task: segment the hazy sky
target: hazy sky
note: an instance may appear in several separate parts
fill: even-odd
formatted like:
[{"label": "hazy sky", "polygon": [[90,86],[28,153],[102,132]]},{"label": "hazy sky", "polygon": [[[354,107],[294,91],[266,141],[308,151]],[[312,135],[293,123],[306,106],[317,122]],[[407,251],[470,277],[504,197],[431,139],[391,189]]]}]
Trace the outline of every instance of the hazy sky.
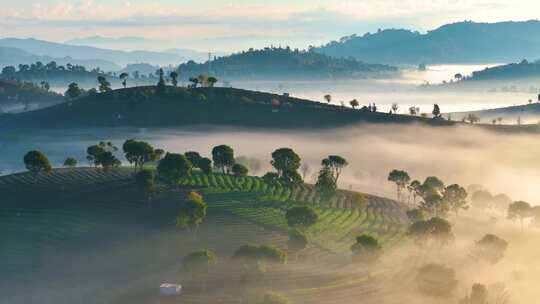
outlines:
[{"label": "hazy sky", "polygon": [[228,51],[279,43],[304,48],[310,44],[316,45],[354,33],[362,34],[367,31],[375,31],[379,28],[402,27],[424,31],[449,22],[468,20],[491,22],[506,20],[525,20],[537,18],[540,5],[538,0],[507,0],[358,0],[352,1],[326,0],[253,0],[249,1],[235,0],[224,1],[216,0],[197,1],[187,0],[77,0],[73,1],[59,0],[0,0],[0,36],[35,37],[56,41],[65,41],[72,38],[97,35],[114,37],[134,36],[166,40],[177,42],[178,47]]}]

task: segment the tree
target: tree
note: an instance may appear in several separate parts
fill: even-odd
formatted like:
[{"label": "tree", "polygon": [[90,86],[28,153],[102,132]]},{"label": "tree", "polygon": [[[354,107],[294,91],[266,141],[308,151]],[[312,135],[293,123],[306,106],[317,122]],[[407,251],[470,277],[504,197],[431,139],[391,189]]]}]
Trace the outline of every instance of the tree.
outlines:
[{"label": "tree", "polygon": [[193,280],[202,279],[202,290],[206,292],[206,278],[209,274],[213,267],[214,268],[218,261],[215,253],[209,250],[204,250],[191,253],[185,256],[182,261],[182,270],[191,273]]},{"label": "tree", "polygon": [[158,161],[162,159],[162,158],[165,153],[166,152],[162,149],[158,149],[160,148],[154,150],[154,161]]},{"label": "tree", "polygon": [[151,202],[152,196],[155,191],[155,176],[154,171],[147,169],[142,169],[142,170],[136,173],[135,177],[136,185],[138,189],[144,196],[147,201],[147,202]]},{"label": "tree", "polygon": [[490,208],[492,204],[493,198],[490,192],[489,192],[485,190],[481,190],[474,192],[471,198],[472,203],[474,207],[484,210]]},{"label": "tree", "polygon": [[272,153],[272,157],[271,164],[277,171],[279,177],[284,183],[289,184],[295,184],[299,183],[303,180],[300,175],[297,171],[300,166],[301,158],[292,149],[288,148],[281,148],[276,150]]},{"label": "tree", "polygon": [[5,66],[2,70],[2,71],[1,75],[6,78],[11,80],[15,79],[16,72],[17,72],[15,67],[13,66]]},{"label": "tree", "polygon": [[189,80],[192,84],[191,86],[192,88],[196,88],[199,82],[198,78],[192,77],[193,78],[189,78]]},{"label": "tree", "polygon": [[71,157],[67,157],[63,164],[64,167],[71,167],[71,168],[76,166],[77,164],[77,160],[75,158]]},{"label": "tree", "polygon": [[219,82],[218,81],[216,77],[211,76],[207,78],[207,81],[206,81],[209,87],[214,87],[215,83]]},{"label": "tree", "polygon": [[419,208],[416,208],[414,209],[407,210],[406,214],[408,219],[410,223],[413,223],[421,221],[425,221],[426,217],[425,211]]},{"label": "tree", "polygon": [[157,72],[159,76],[159,80],[156,87],[156,93],[159,95],[161,95],[165,93],[166,91],[166,84],[164,78],[164,72],[162,68],[160,68]]},{"label": "tree", "polygon": [[277,173],[273,172],[269,172],[264,175],[263,176],[262,178],[265,183],[269,185],[273,185],[279,182],[279,177]]},{"label": "tree", "polygon": [[507,211],[509,206],[512,202],[512,200],[508,195],[504,194],[499,194],[492,197],[492,204],[495,209],[501,212],[505,212]]},{"label": "tree", "polygon": [[428,264],[419,269],[419,271],[416,277],[416,281],[420,292],[427,295],[437,297],[448,297],[454,292],[457,286],[457,281],[455,278],[455,271],[452,269],[439,264]]},{"label": "tree", "polygon": [[345,167],[349,164],[348,163],[346,159],[340,156],[336,155],[331,155],[326,158],[322,160],[322,165],[330,169],[334,178],[334,181],[337,185],[339,177],[344,167]]},{"label": "tree", "polygon": [[433,110],[432,113],[434,117],[435,118],[439,118],[441,117],[441,113],[440,108],[438,104],[434,104]]},{"label": "tree", "polygon": [[148,143],[143,141],[139,141],[132,139],[130,139],[125,141],[122,147],[125,155],[126,160],[131,164],[133,164],[136,172],[138,168],[142,169],[145,163],[151,161],[155,159],[155,152],[153,147]]},{"label": "tree", "polygon": [[315,210],[309,207],[303,206],[295,207],[288,210],[285,216],[289,227],[297,229],[304,231],[315,224],[316,224],[319,219],[318,215]]},{"label": "tree", "polygon": [[234,164],[235,163],[234,154],[234,150],[230,146],[224,145],[220,145],[212,148],[212,156],[214,164],[217,168],[221,169],[223,173],[228,173]]},{"label": "tree", "polygon": [[242,177],[247,176],[248,172],[248,169],[244,165],[236,163],[237,164],[234,164],[232,168],[232,172],[235,176],[240,177]]},{"label": "tree", "polygon": [[454,240],[454,236],[451,224],[447,221],[441,218],[434,217],[428,220],[420,221],[415,222],[409,226],[407,233],[409,236],[414,238],[417,244],[425,246],[432,242],[439,247],[446,245]]},{"label": "tree", "polygon": [[177,87],[178,83],[178,79],[177,81],[179,75],[178,74],[176,71],[171,71],[169,77],[171,78],[173,86],[176,87]]},{"label": "tree", "polygon": [[50,89],[50,84],[46,81],[41,81],[41,83],[40,84],[42,89],[48,92]]},{"label": "tree", "polygon": [[423,184],[430,188],[435,190],[439,193],[441,193],[444,191],[445,187],[445,185],[443,181],[442,181],[438,178],[434,176],[431,176],[426,178]]},{"label": "tree", "polygon": [[97,158],[98,154],[105,152],[105,148],[103,145],[99,144],[95,145],[92,145],[87,148],[87,159],[90,164],[95,166],[96,167],[99,165],[98,162]]},{"label": "tree", "polygon": [[128,73],[124,72],[119,75],[120,80],[122,80],[122,84],[125,89],[127,85],[127,78],[129,77]]},{"label": "tree", "polygon": [[195,192],[190,192],[186,197],[184,204],[181,207],[177,216],[176,221],[176,228],[194,230],[194,236],[196,236],[199,225],[203,222],[206,216],[207,212],[207,206],[203,199],[201,195]]},{"label": "tree", "polygon": [[476,260],[482,259],[492,264],[496,264],[503,258],[508,245],[507,241],[504,240],[495,235],[491,234],[486,234],[483,238],[475,242],[475,245],[472,252],[472,257]]},{"label": "tree", "polygon": [[[416,199],[419,194],[419,190],[422,184],[417,180],[413,180],[415,181],[410,182],[408,186],[407,184],[407,188],[409,192],[409,198],[412,194],[413,200],[413,204],[416,205]],[[410,197],[409,200],[410,202]]]},{"label": "tree", "polygon": [[445,217],[450,209],[450,207],[447,201],[443,200],[443,196],[438,193],[431,193],[423,197],[423,202],[420,203],[420,208],[432,216],[441,217]]},{"label": "tree", "polygon": [[234,252],[233,257],[235,259],[239,259],[250,264],[261,262],[273,264],[274,263],[279,264],[284,264],[287,260],[287,254],[278,248],[273,246],[263,245],[259,246],[249,245],[243,245]]},{"label": "tree", "polygon": [[526,202],[522,201],[517,201],[513,203],[508,207],[508,218],[514,220],[516,219],[520,221],[521,226],[521,230],[523,233],[524,227],[524,222],[525,218],[531,217],[531,213],[532,209],[530,204]]},{"label": "tree", "polygon": [[193,151],[189,151],[185,153],[184,154],[188,160],[192,163],[193,167],[198,168],[199,166],[199,162],[202,157],[201,156],[198,152]]},{"label": "tree", "polygon": [[326,94],[325,96],[324,94],[324,99],[325,99],[327,103],[331,103],[332,99],[332,96],[330,94]]},{"label": "tree", "polygon": [[198,165],[201,170],[204,174],[211,174],[212,172],[212,161],[208,158],[204,157],[200,159],[199,160]]},{"label": "tree", "polygon": [[458,73],[454,75],[454,79],[458,80],[458,81],[462,79],[463,77],[464,76],[460,73]]},{"label": "tree", "polygon": [[98,85],[98,89],[100,93],[108,92],[112,90],[111,87],[111,85],[104,76],[99,76],[97,77]]},{"label": "tree", "polygon": [[407,184],[410,180],[410,177],[408,173],[404,171],[395,169],[389,173],[388,180],[395,183],[397,187],[397,199],[398,201],[402,201],[402,192],[405,188]]},{"label": "tree", "polygon": [[23,161],[27,170],[31,172],[36,176],[41,172],[45,172],[48,173],[52,171],[52,167],[47,157],[41,151],[33,150],[28,152],[24,156]]},{"label": "tree", "polygon": [[328,167],[323,167],[320,171],[318,176],[317,181],[315,186],[317,191],[322,198],[326,200],[330,199],[336,193],[337,187],[334,177],[331,171]]},{"label": "tree", "polygon": [[359,102],[355,99],[354,99],[349,102],[349,103],[353,109],[357,109],[355,108],[359,106]]},{"label": "tree", "polygon": [[393,103],[391,106],[391,108],[395,115],[396,112],[397,114],[397,111],[399,107],[400,106],[396,103]]},{"label": "tree", "polygon": [[101,165],[104,170],[108,170],[113,167],[117,167],[121,165],[121,161],[116,158],[112,151],[102,151],[104,152],[98,154],[96,157],[95,161],[97,166]]},{"label": "tree", "polygon": [[191,176],[192,165],[189,161],[185,156],[181,154],[171,153],[167,153],[164,158],[159,161],[157,168],[158,175],[167,181],[170,187],[177,185],[180,179]]},{"label": "tree", "polygon": [[356,238],[356,243],[351,246],[351,251],[353,255],[353,261],[368,264],[372,264],[378,260],[382,256],[383,250],[377,239],[371,236],[363,234]]},{"label": "tree", "polygon": [[69,84],[68,87],[67,92],[66,90],[65,95],[68,99],[72,100],[78,98],[82,93],[82,92],[77,83],[73,82]]},{"label": "tree", "polygon": [[467,115],[466,120],[469,121],[470,124],[474,124],[480,121],[480,118],[476,115],[472,113],[471,113]]},{"label": "tree", "polygon": [[468,195],[466,190],[462,187],[456,184],[454,184],[445,188],[442,200],[445,205],[446,203],[451,211],[455,212],[457,217],[459,210],[464,210],[468,209],[468,207],[466,199]]}]

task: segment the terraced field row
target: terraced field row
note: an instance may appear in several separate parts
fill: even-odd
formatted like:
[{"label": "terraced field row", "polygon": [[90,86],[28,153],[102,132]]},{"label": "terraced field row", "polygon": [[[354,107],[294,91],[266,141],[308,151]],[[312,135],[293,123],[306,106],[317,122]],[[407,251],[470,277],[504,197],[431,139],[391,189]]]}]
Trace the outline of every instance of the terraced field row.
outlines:
[{"label": "terraced field row", "polygon": [[[364,209],[355,208],[351,209],[329,207],[314,205],[314,209],[319,213],[320,221],[306,232],[310,241],[318,247],[337,252],[348,252],[356,236],[362,233],[366,233],[379,237],[383,243],[389,244],[400,239],[404,227],[399,223],[388,222],[386,219],[370,208]],[[221,209],[261,225],[271,227],[286,232],[288,228],[285,217],[286,211],[299,204],[291,201],[266,203],[258,201],[257,194],[238,192],[234,193],[205,193],[205,198],[210,208]]]},{"label": "terraced field row", "polygon": [[34,174],[26,172],[4,176],[0,176],[0,191],[13,192],[19,191],[38,190],[56,191],[71,190],[84,193],[86,188],[91,187],[93,192],[98,186],[107,186],[113,184],[119,184],[131,182],[133,171],[129,168],[116,168],[108,170],[93,168],[86,168],[81,167],[77,168],[58,168],[49,173],[42,173]]},{"label": "terraced field row", "polygon": [[[256,193],[269,200],[282,201],[291,201],[299,203],[304,203],[333,208],[339,208],[352,209],[357,207],[355,203],[354,197],[357,193],[349,191],[338,191],[336,195],[329,200],[323,199],[316,190],[314,186],[305,184],[291,188],[280,184],[272,185],[266,184],[261,177],[236,177],[231,175],[217,174],[208,175],[196,173],[180,182],[182,186],[202,187],[206,187],[208,192],[247,192]],[[370,208],[379,209],[390,222],[401,223],[405,218],[402,207],[395,201],[371,195],[366,195],[368,202]]]}]

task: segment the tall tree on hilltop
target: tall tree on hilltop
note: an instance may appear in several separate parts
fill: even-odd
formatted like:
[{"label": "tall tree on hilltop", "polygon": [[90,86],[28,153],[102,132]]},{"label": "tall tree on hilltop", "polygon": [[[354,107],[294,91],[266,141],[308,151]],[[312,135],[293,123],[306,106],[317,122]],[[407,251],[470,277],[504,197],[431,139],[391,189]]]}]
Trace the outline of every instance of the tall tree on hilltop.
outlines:
[{"label": "tall tree on hilltop", "polygon": [[124,72],[119,75],[120,80],[122,80],[122,84],[125,89],[127,85],[127,79],[129,75],[128,73]]}]

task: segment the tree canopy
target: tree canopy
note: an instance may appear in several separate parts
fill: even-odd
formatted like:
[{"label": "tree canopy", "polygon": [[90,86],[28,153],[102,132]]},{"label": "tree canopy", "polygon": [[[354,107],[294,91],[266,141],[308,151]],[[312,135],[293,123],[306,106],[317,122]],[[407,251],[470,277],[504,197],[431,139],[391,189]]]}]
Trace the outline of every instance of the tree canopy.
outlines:
[{"label": "tree canopy", "polygon": [[288,210],[285,216],[289,227],[305,230],[314,225],[319,219],[318,215],[315,210],[309,207],[303,206],[295,207]]},{"label": "tree canopy", "polygon": [[132,139],[130,139],[125,141],[122,147],[125,155],[126,161],[127,159],[129,163],[134,165],[135,170],[142,169],[145,163],[151,161],[155,159],[155,155],[154,148],[148,143],[143,141],[139,141]]},{"label": "tree canopy", "polygon": [[207,206],[203,199],[201,195],[195,192],[190,192],[186,197],[184,204],[180,208],[178,215],[176,219],[176,226],[181,229],[194,229],[195,233],[198,227],[204,220],[206,216],[207,212]]},{"label": "tree canopy", "polygon": [[402,192],[411,179],[409,175],[406,171],[394,169],[390,172],[388,177],[388,181],[393,182],[396,184],[397,188],[397,197],[398,201],[402,201]]},{"label": "tree canopy", "polygon": [[223,173],[229,172],[232,168],[235,163],[234,154],[234,150],[230,146],[226,145],[220,145],[212,148],[212,157],[214,164],[217,168],[222,170]]},{"label": "tree canopy", "polygon": [[356,238],[356,243],[351,246],[351,251],[353,255],[353,261],[371,264],[378,260],[382,254],[383,250],[377,239],[371,236],[366,234],[362,234]]},{"label": "tree canopy", "polygon": [[171,153],[167,153],[164,158],[159,161],[157,168],[158,175],[166,180],[169,185],[173,186],[177,185],[181,178],[191,176],[192,165],[189,161],[185,156],[181,154]]},{"label": "tree canopy", "polygon": [[24,156],[23,161],[25,165],[26,169],[33,173],[48,172],[52,171],[52,167],[47,157],[41,151],[33,150],[28,152]]}]

